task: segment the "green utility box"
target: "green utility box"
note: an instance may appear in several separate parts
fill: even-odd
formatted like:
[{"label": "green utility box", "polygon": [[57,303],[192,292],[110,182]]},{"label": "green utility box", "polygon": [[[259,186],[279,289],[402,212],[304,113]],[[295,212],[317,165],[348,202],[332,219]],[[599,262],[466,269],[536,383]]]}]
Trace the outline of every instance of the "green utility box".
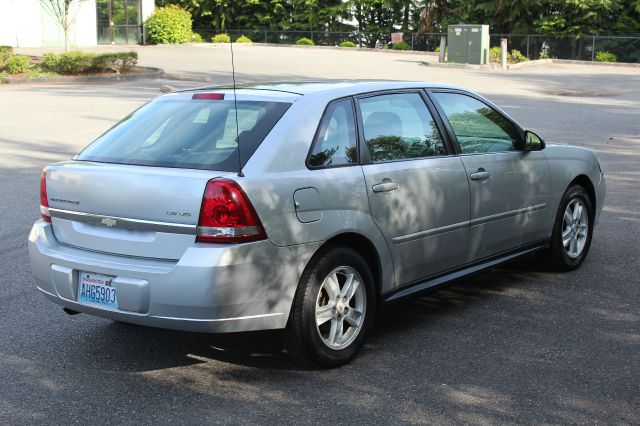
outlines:
[{"label": "green utility box", "polygon": [[476,64],[486,64],[489,60],[489,25],[477,25],[461,24],[459,25],[449,25],[447,37],[448,51],[448,62]]}]

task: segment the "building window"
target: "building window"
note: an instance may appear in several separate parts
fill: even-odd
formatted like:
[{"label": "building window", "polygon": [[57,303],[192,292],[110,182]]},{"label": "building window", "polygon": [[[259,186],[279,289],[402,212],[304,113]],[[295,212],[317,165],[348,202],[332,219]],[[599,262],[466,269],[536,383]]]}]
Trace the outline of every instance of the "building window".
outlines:
[{"label": "building window", "polygon": [[98,44],[136,44],[141,42],[142,37],[141,0],[96,0],[97,14],[97,24]]}]

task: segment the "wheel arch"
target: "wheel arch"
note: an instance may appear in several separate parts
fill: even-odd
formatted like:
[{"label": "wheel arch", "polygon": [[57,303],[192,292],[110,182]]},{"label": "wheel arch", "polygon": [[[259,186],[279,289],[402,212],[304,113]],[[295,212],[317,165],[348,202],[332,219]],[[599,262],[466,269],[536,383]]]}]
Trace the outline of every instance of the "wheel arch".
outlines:
[{"label": "wheel arch", "polygon": [[381,259],[376,247],[370,239],[363,235],[355,232],[346,232],[334,236],[323,243],[316,251],[307,264],[307,266],[313,262],[319,257],[332,247],[338,246],[351,248],[355,250],[363,256],[370,267],[373,275],[377,295],[380,296],[382,292],[382,282],[383,276]]},{"label": "wheel arch", "polygon": [[594,212],[596,211],[596,207],[597,203],[595,188],[591,180],[588,176],[584,174],[580,174],[573,179],[570,183],[568,187],[572,186],[572,185],[576,184],[584,188],[588,195],[593,205]]}]

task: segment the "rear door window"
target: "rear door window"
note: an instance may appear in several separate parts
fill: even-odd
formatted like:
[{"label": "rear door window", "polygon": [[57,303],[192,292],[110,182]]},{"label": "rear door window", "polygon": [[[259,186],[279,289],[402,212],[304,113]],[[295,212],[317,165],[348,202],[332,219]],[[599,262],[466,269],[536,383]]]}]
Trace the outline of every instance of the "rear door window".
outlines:
[{"label": "rear door window", "polygon": [[440,134],[432,117],[421,96],[417,93],[397,93],[364,98],[359,101],[364,136],[372,161],[377,162],[447,155],[446,149]]},{"label": "rear door window", "polygon": [[188,99],[163,99],[150,103],[132,114],[104,134],[78,155],[77,160],[123,164],[233,171],[237,170],[239,151],[243,166],[289,107],[290,103],[251,101],[237,101],[237,114],[232,100]]},{"label": "rear door window", "polygon": [[322,119],[308,159],[308,165],[313,168],[322,167],[340,166],[357,163],[357,152],[355,123],[352,102],[348,99],[334,101],[328,107]]}]

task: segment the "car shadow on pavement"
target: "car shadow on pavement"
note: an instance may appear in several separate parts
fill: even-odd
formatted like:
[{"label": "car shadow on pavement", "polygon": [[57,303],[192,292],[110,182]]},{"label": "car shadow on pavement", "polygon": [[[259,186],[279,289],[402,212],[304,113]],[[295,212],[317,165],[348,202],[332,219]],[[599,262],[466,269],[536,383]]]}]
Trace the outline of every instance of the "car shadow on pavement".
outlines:
[{"label": "car shadow on pavement", "polygon": [[[109,371],[130,372],[141,372],[196,364],[206,362],[221,362],[234,365],[261,369],[297,371],[310,369],[298,363],[284,351],[284,332],[279,330],[223,334],[189,333],[145,327],[93,318],[91,321],[99,321],[99,340],[91,340],[91,335],[95,333],[95,327],[82,328],[74,339],[91,341],[87,356],[75,361],[76,368],[97,368]],[[533,255],[499,269],[495,269],[455,283],[428,295],[398,303],[382,309],[371,333],[369,348],[384,347],[399,336],[416,329],[429,333],[430,327],[437,326],[438,318],[454,315],[467,306],[482,302],[482,298],[489,298],[509,287],[526,286],[526,280],[541,269]],[[72,321],[82,321],[83,315],[77,315]]]},{"label": "car shadow on pavement", "polygon": [[398,303],[383,307],[378,314],[377,323],[372,335],[371,341],[385,340],[389,335],[401,334],[411,330],[429,326],[429,322],[436,322],[441,318],[459,314],[467,308],[472,309],[484,299],[488,300],[501,295],[510,290],[526,292],[528,284],[545,276],[551,270],[535,255],[529,255],[513,261],[449,283],[432,291],[428,291],[419,297],[409,298]]},{"label": "car shadow on pavement", "polygon": [[[297,368],[283,350],[282,331],[262,331],[222,334],[191,333],[151,328],[122,323],[114,322],[103,331],[117,338],[124,337],[118,352],[123,359],[117,361],[118,368],[129,371],[142,371],[201,363],[210,360],[259,368],[292,370]],[[138,359],[131,362],[131,354]],[[150,356],[139,356],[141,351]]]}]

